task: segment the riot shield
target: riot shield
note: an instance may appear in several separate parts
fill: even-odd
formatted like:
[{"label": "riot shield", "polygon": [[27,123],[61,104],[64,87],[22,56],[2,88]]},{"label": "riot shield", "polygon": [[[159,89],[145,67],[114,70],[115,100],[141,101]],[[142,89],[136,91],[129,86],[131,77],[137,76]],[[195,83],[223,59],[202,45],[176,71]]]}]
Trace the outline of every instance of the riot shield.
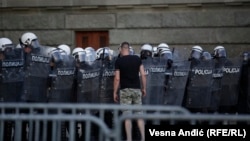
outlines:
[{"label": "riot shield", "polygon": [[18,49],[15,49],[11,50],[12,53],[5,54],[5,58],[2,60],[1,65],[1,75],[2,73],[1,80],[1,88],[0,92],[2,96],[0,96],[1,101],[8,102],[17,102],[20,96],[20,92],[22,87],[22,85],[24,78],[24,62],[22,54],[22,50]]},{"label": "riot shield", "polygon": [[38,77],[42,78],[46,78],[48,77],[49,69],[49,65],[48,65],[50,61],[50,57],[44,54],[42,54],[39,52],[34,52],[36,53],[32,53],[27,56],[29,60],[28,64],[27,65],[29,66],[26,66],[29,72],[27,75],[30,76]]},{"label": "riot shield", "polygon": [[114,103],[113,98],[113,86],[115,71],[115,60],[111,60],[113,61],[104,61],[102,62],[101,73],[100,85],[99,92],[99,97],[100,103]]},{"label": "riot shield", "polygon": [[189,108],[198,109],[208,108],[210,104],[211,94],[211,89],[213,70],[213,62],[212,60],[208,60],[204,61],[200,60],[199,63],[195,62],[196,63],[192,65],[192,61],[191,64],[191,69],[189,75],[187,84],[186,88],[186,92],[185,107]]},{"label": "riot shield", "polygon": [[239,91],[239,87],[242,61],[238,58],[228,58],[225,62],[223,70],[224,74],[223,75],[222,82],[221,97],[220,102],[220,106],[234,106],[236,105],[238,101]]},{"label": "riot shield", "polygon": [[143,98],[144,104],[149,105],[161,105],[163,104],[164,90],[165,73],[166,69],[166,64],[167,64],[166,60],[165,60],[158,57],[156,58],[149,59],[145,62],[143,62],[145,67],[147,83],[146,93],[147,93],[146,97]]},{"label": "riot shield", "polygon": [[62,56],[63,60],[62,65],[55,65],[54,75],[51,76],[52,84],[51,88],[49,92],[49,97],[48,101],[51,102],[71,102],[72,100],[71,93],[73,85],[75,70],[75,66],[74,58],[70,56],[66,55]]},{"label": "riot shield", "polygon": [[250,93],[249,93],[250,75],[250,61],[249,63],[250,58],[250,54],[247,52],[243,52],[241,73],[240,80],[240,93],[238,99],[238,113],[249,113],[249,103],[248,105],[249,99]]},{"label": "riot shield", "polygon": [[100,61],[95,61],[90,65],[81,65],[78,71],[77,72],[77,102],[80,103],[98,103],[99,101],[98,99],[99,95],[99,91],[100,73]]},{"label": "riot shield", "polygon": [[17,82],[21,82],[23,81],[24,73],[24,62],[23,57],[22,50],[18,49],[14,49],[16,50],[13,50],[13,56],[5,56],[5,58],[6,59],[2,60],[2,82],[4,83]]},{"label": "riot shield", "polygon": [[24,64],[23,59],[19,58],[21,59],[15,59],[11,60],[13,59],[3,60],[2,63],[2,83],[6,83],[21,82],[23,81],[24,74],[24,70],[23,65]]},{"label": "riot shield", "polygon": [[185,90],[189,72],[190,66],[190,61],[185,61],[174,61],[173,64],[172,68],[165,73],[165,86],[164,101],[164,105],[176,105],[181,106],[183,101]]},{"label": "riot shield", "polygon": [[25,73],[24,84],[23,93],[21,99],[22,100],[26,101],[41,102],[46,102],[47,100],[47,81],[49,74],[50,68],[49,61],[50,63],[50,58],[48,54],[46,54],[46,50],[50,49],[48,48],[50,47],[41,47],[39,48],[33,48],[31,53],[25,54]]},{"label": "riot shield", "polygon": [[213,73],[212,78],[213,76],[211,88],[212,89],[211,96],[210,104],[209,109],[210,112],[216,112],[218,109],[220,104],[221,92],[220,93],[222,85],[223,70],[224,63],[223,63],[224,61],[221,62],[221,61],[214,59],[214,66]]}]

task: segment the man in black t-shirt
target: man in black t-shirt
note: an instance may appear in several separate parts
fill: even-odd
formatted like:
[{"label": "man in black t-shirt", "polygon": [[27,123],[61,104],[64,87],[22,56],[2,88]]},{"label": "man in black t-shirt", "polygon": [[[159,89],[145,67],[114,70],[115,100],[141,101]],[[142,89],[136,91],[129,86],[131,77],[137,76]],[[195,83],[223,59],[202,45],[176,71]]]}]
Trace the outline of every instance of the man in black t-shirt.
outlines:
[{"label": "man in black t-shirt", "polygon": [[[122,57],[117,59],[115,65],[115,69],[114,88],[114,92],[113,94],[115,103],[116,102],[118,102],[118,88],[120,85],[120,104],[123,105],[130,105],[132,104],[137,105],[141,105],[142,103],[142,96],[146,96],[146,79],[143,65],[142,64],[141,60],[138,56],[129,54],[129,48],[130,46],[128,42],[123,42],[121,45],[121,53]],[[132,129],[132,125],[131,120],[127,119],[126,121],[125,119],[125,130],[127,138],[128,141],[132,141],[132,135],[131,131]],[[145,140],[144,129],[144,122],[142,119],[138,119],[137,124],[139,128],[141,135],[141,140]],[[131,111],[126,110],[122,112],[124,113],[122,114],[131,114]],[[142,111],[136,111],[135,115],[136,114],[142,114]],[[142,80],[142,87],[141,85],[139,73],[140,73]]]}]

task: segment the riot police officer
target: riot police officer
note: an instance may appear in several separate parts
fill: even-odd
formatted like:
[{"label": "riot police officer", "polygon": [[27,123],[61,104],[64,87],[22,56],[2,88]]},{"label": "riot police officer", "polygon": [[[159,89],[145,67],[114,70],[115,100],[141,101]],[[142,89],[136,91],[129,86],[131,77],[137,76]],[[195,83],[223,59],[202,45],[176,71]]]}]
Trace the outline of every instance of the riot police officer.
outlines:
[{"label": "riot police officer", "polygon": [[[79,87],[78,84],[80,80],[79,78],[78,80],[78,71],[79,71],[81,66],[84,64],[86,56],[86,52],[83,48],[78,46],[79,47],[75,47],[72,51],[72,55],[75,60],[75,72],[73,84],[73,89],[72,93],[73,99],[72,98],[73,102],[73,103],[77,103],[77,95]],[[85,124],[81,122],[77,122],[75,126],[76,126],[76,132],[77,130],[75,137],[76,135],[76,139],[77,141],[79,140],[83,140],[83,134],[86,132],[84,132],[85,127],[83,125]],[[79,111],[80,113],[82,112],[80,111]]]},{"label": "riot police officer", "polygon": [[214,52],[212,58],[214,62],[213,78],[212,81],[212,91],[211,96],[210,105],[208,109],[208,112],[212,113],[217,112],[219,112],[219,108],[221,96],[221,92],[220,92],[222,88],[222,78],[224,73],[223,70],[224,64],[226,60],[226,55],[225,48],[222,46],[218,46],[214,48]]},{"label": "riot police officer", "polygon": [[190,65],[190,61],[186,60],[180,60],[178,59],[174,60],[173,57],[173,52],[168,48],[164,48],[166,49],[162,50],[160,56],[165,60],[167,60],[165,76],[164,87],[164,105],[176,105],[181,106],[183,102],[185,91],[187,81],[189,73]]},{"label": "riot police officer", "polygon": [[70,47],[64,44],[60,45],[59,45],[57,49],[52,50],[51,55],[51,60],[53,64],[51,68],[51,83],[49,95],[48,100],[48,102],[60,102],[67,103],[72,102],[71,92],[72,90],[74,74],[75,74],[75,61],[72,55],[71,54]]},{"label": "riot police officer", "polygon": [[[99,96],[99,100],[100,104],[114,104],[113,99],[113,86],[115,71],[115,64],[114,55],[113,57],[111,53],[114,52],[108,47],[101,47],[103,48],[99,48],[96,52],[97,58],[97,60],[101,61],[100,78]],[[112,128],[113,124],[113,115],[112,111],[105,111],[104,114],[104,120],[107,125],[111,128]]]},{"label": "riot police officer", "polygon": [[170,49],[169,45],[166,43],[161,43],[157,46],[157,50],[156,52],[157,56],[159,56],[159,52],[160,53],[162,49]]},{"label": "riot police officer", "polygon": [[210,104],[211,94],[211,88],[213,67],[213,64],[211,60],[202,60],[202,54],[203,50],[202,47],[198,46],[194,46],[192,49],[189,60],[191,61],[190,71],[188,80],[186,88],[185,102],[184,106],[190,110],[192,112],[207,112],[207,108],[208,108]]},{"label": "riot police officer", "polygon": [[81,68],[83,69],[83,67],[85,63],[86,55],[86,51],[81,47],[77,47],[73,49],[72,54],[72,55],[75,60],[75,73],[73,87],[73,102],[76,103],[77,103],[78,97],[77,97],[81,88],[81,87],[78,86],[82,84],[77,84],[81,81],[80,74],[82,72],[77,72],[82,69]]},{"label": "riot police officer", "polygon": [[1,73],[1,88],[0,102],[17,102],[20,97],[20,92],[23,81],[24,74],[23,71],[23,63],[24,65],[23,58],[23,53],[21,49],[15,48],[14,44],[12,42],[9,38],[0,38],[0,46]]},{"label": "riot police officer", "polygon": [[[23,87],[22,91],[21,98],[20,97],[21,102],[34,103],[43,103],[47,102],[47,97],[48,79],[50,68],[49,61],[50,63],[50,58],[47,51],[51,48],[50,47],[46,47],[39,44],[38,38],[34,33],[30,32],[27,32],[23,33],[20,39],[20,44],[22,47],[24,51],[24,56],[25,66],[24,70],[25,74]],[[29,138],[33,139],[35,136],[35,129],[40,129],[38,130],[43,131],[42,125],[44,124],[40,123],[39,126],[41,128],[35,128],[34,124],[33,126],[34,128],[29,130]],[[26,140],[26,122],[23,123],[22,136],[23,140]],[[35,113],[38,113],[43,112],[42,110],[36,110]],[[39,132],[41,136],[37,135],[41,139],[43,139],[41,134],[45,132]],[[28,111],[22,111],[26,113]]]},{"label": "riot police officer", "polygon": [[[75,61],[73,57],[70,52],[70,47],[67,45],[63,44],[56,47],[58,48],[54,48],[50,51],[51,61],[51,69],[49,85],[48,100],[49,103],[71,103],[73,98],[71,94],[72,94],[73,83],[75,72]],[[59,130],[57,131],[62,131],[58,133],[61,134],[61,139],[62,141],[67,140],[66,131],[68,127],[68,122],[61,122],[61,126]],[[49,136],[47,137],[51,137],[51,128],[50,126],[48,132]],[[48,111],[52,114],[56,114],[52,111]],[[68,111],[62,111],[67,114],[68,114]]]},{"label": "riot police officer", "polygon": [[149,44],[145,44],[141,47],[140,56],[140,57],[142,60],[152,58],[153,54],[152,50],[153,52],[153,50],[152,46]]},{"label": "riot police officer", "polygon": [[[4,38],[0,38],[0,65],[1,63],[0,72],[1,72],[0,79],[0,102],[17,102],[20,97],[20,92],[22,87],[24,74],[23,67],[24,62],[23,61],[23,53],[21,49],[15,47],[13,43],[9,38],[3,37]],[[11,121],[5,121],[4,124],[4,137],[3,137],[5,141],[11,141],[12,139],[12,132],[13,122]],[[4,112],[10,113],[15,112],[12,110],[7,110]]]},{"label": "riot police officer", "polygon": [[[146,76],[147,81],[148,79],[147,83],[147,86],[150,84],[148,83],[151,83],[148,77],[149,75],[149,71],[152,64],[152,58],[153,60],[152,53],[152,48],[151,44],[145,43],[147,44],[143,44],[141,47],[140,53],[140,57],[142,61],[143,67],[144,65],[144,69]],[[150,90],[151,92],[151,88],[149,87],[147,87],[147,90],[146,88],[147,96],[142,99],[143,104],[147,104],[146,105],[150,104],[151,98],[153,96],[149,95],[151,94]]]},{"label": "riot police officer", "polygon": [[75,47],[72,51],[72,55],[75,60],[75,72],[73,84],[73,92],[72,90],[73,100],[72,98],[73,103],[76,103],[77,101],[77,74],[79,69],[78,69],[81,65],[82,64],[83,64],[85,60],[86,54],[85,50],[81,47]]},{"label": "riot police officer", "polygon": [[115,60],[113,60],[113,56],[111,56],[111,49],[108,47],[101,47],[103,48],[99,48],[96,52],[97,56],[97,60],[101,61],[101,76],[100,89],[99,96],[100,103],[113,103],[113,99],[112,97],[113,91],[113,87],[112,82],[113,84],[114,70],[115,72],[114,66]]},{"label": "riot police officer", "polygon": [[49,74],[50,67],[49,64],[50,59],[47,50],[50,48],[40,45],[37,37],[34,33],[30,32],[29,32],[22,34],[20,44],[24,50],[25,68],[25,76],[23,92],[21,98],[22,101],[29,102],[47,102],[47,81]]},{"label": "riot police officer", "polygon": [[[153,50],[152,45],[148,44],[145,44],[141,46],[140,57],[144,66],[145,74],[146,72],[147,83],[147,87],[146,92],[147,90],[147,96],[143,99],[143,103],[147,105],[161,105],[163,104],[164,84],[164,79],[166,68],[166,60],[158,56],[159,57],[152,57],[152,52]],[[163,46],[159,45],[157,49],[157,54],[160,54],[160,51],[165,50],[163,49],[168,48],[168,46]],[[155,83],[150,83],[153,82]]]},{"label": "riot police officer", "polygon": [[[237,57],[235,58],[228,58],[227,56],[225,47],[221,46],[216,46],[214,49],[214,59],[218,67],[221,67],[223,70],[223,76],[221,80],[221,90],[219,91],[220,99],[219,110],[217,110],[221,113],[235,113],[237,109],[237,105],[239,93],[239,83],[241,68],[241,63],[242,63],[241,59]],[[228,81],[230,80],[235,80],[233,81]]]},{"label": "riot police officer", "polygon": [[243,62],[241,71],[240,84],[240,93],[238,103],[238,113],[246,114],[250,113],[250,90],[249,86],[250,82],[250,53],[246,51],[245,50],[242,54],[242,60]]},{"label": "riot police officer", "polygon": [[[81,64],[80,62],[79,67],[77,67],[77,103],[95,103],[95,104],[99,103],[99,93],[100,73],[101,64],[99,60],[96,60],[96,52],[92,47],[89,47],[85,48],[85,50],[86,54],[85,59]],[[91,134],[93,139],[94,137],[94,130],[95,130],[99,129],[97,127],[93,127],[92,134]],[[98,114],[97,111],[93,110],[92,112],[91,110],[91,114],[96,115]],[[85,114],[80,109],[79,114]],[[85,130],[82,128],[82,129],[83,135]],[[82,138],[88,137],[86,136],[82,136]],[[83,126],[84,123],[83,124],[82,122],[82,127],[84,127],[86,126]]]}]

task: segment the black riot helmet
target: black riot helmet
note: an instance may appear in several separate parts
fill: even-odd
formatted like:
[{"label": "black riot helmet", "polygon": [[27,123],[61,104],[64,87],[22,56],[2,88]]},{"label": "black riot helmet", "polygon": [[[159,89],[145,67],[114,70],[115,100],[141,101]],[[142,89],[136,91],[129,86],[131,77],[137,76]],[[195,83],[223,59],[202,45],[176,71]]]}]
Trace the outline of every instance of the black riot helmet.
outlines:
[{"label": "black riot helmet", "polygon": [[216,58],[220,58],[224,57],[225,59],[226,55],[226,51],[224,47],[222,46],[218,46],[214,48],[214,52],[213,57]]},{"label": "black riot helmet", "polygon": [[149,44],[144,44],[141,48],[140,54],[140,58],[143,59],[147,59],[148,57],[152,57],[152,49],[153,49],[151,45]]}]

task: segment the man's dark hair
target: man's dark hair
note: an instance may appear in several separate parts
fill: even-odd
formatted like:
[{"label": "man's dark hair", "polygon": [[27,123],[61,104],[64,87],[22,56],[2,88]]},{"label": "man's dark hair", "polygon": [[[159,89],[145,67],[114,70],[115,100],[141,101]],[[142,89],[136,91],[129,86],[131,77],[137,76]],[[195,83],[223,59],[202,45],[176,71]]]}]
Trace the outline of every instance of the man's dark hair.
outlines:
[{"label": "man's dark hair", "polygon": [[120,46],[121,47],[125,46],[123,45],[128,45],[129,48],[130,46],[131,45],[127,42],[122,42]]}]

